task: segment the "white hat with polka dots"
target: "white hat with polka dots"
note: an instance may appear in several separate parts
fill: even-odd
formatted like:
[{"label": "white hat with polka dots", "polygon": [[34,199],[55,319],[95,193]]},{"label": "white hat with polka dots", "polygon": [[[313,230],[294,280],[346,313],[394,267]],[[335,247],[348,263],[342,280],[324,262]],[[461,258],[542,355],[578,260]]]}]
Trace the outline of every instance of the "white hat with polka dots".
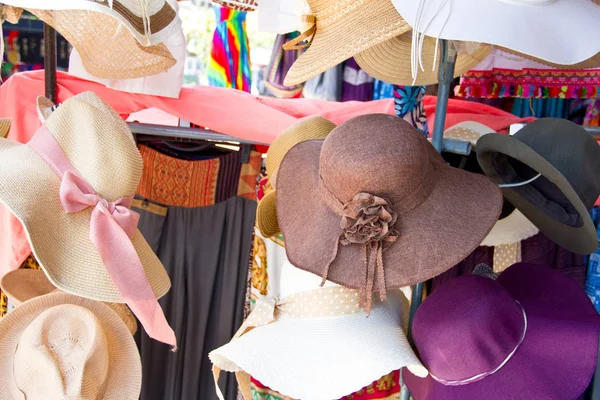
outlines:
[{"label": "white hat with polka dots", "polygon": [[247,321],[252,320],[255,313],[254,329],[249,330],[244,326],[231,342],[211,352],[209,356],[216,368],[231,372],[245,372],[273,390],[296,399],[311,400],[334,399],[343,397],[359,390],[393,371],[407,366],[413,374],[423,377],[427,376],[427,372],[409,345],[403,329],[408,309],[408,301],[401,290],[389,290],[387,300],[382,302],[374,301],[369,316],[358,305],[358,291],[343,288],[331,282],[327,282],[320,288],[321,278],[292,266],[287,260],[281,267],[281,284],[274,319],[268,309],[275,303],[274,299],[258,301],[257,306]]}]

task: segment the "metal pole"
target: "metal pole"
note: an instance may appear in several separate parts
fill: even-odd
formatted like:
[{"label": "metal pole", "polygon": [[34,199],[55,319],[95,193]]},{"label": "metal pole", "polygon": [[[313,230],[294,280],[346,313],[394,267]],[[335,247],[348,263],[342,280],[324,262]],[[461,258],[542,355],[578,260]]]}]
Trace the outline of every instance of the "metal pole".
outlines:
[{"label": "metal pole", "polygon": [[44,22],[43,36],[44,34],[44,60],[45,82],[45,97],[56,103],[57,99],[57,50],[56,52],[57,44],[56,33],[55,29]]},{"label": "metal pole", "polygon": [[[440,40],[441,54],[438,72],[438,90],[432,142],[437,151],[441,152],[443,145],[443,135],[451,83],[453,79],[457,53],[455,48],[446,40]],[[409,319],[407,336],[410,343],[414,346],[412,339],[412,325],[415,313],[422,301],[423,295],[424,283],[422,282],[412,286],[412,293]],[[408,389],[402,381],[401,396],[401,400],[409,400],[410,394]]]}]

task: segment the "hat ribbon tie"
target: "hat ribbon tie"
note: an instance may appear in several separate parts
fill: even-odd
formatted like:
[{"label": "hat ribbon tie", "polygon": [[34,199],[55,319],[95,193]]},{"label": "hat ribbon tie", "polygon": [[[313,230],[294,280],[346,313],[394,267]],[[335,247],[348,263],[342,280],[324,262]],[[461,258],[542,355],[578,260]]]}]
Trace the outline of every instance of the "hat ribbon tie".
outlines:
[{"label": "hat ribbon tie", "polygon": [[68,213],[75,213],[93,206],[90,223],[90,240],[96,248],[108,273],[123,299],[140,321],[151,338],[170,345],[176,349],[176,338],[174,332],[169,325],[149,283],[140,260],[131,240],[137,232],[138,214],[129,209],[133,196],[126,196],[113,202],[109,202],[101,198],[70,163],[56,139],[46,127],[42,126],[28,144],[61,179],[59,197],[64,210]]},{"label": "hat ribbon tie", "polygon": [[282,48],[287,51],[292,50],[300,50],[309,47],[313,40],[317,29],[316,22],[316,16],[313,14],[309,15],[305,15],[302,17],[302,21],[312,25],[306,30],[297,37],[283,44]]},{"label": "hat ribbon tie", "polygon": [[494,368],[489,371],[482,373],[476,375],[468,378],[456,380],[446,380],[436,377],[433,373],[429,372],[432,378],[436,381],[444,385],[449,386],[460,386],[476,382],[481,380],[499,371],[514,356],[520,347],[524,340],[526,335],[528,323],[527,316],[525,310],[517,300],[516,302],[521,309],[523,316],[524,322],[523,331],[519,340],[511,352],[507,356],[498,366]]}]

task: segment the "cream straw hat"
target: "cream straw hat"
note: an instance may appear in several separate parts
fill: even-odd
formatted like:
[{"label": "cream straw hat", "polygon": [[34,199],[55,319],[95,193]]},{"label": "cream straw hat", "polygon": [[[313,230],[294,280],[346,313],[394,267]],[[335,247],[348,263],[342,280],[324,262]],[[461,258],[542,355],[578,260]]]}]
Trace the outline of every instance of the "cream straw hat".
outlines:
[{"label": "cream straw hat", "polygon": [[0,388],[0,400],[96,399],[111,400],[138,400],[141,387],[141,362],[135,342],[127,328],[115,313],[102,303],[63,293],[57,293],[39,297],[24,303],[0,320],[0,374],[2,381]]},{"label": "cream straw hat", "polygon": [[43,99],[38,100],[38,112],[44,123],[27,145],[0,138],[0,201],[22,222],[34,256],[52,284],[63,291],[99,301],[118,303],[127,303],[151,337],[175,345],[175,339],[156,300],[170,289],[170,280],[161,263],[136,227],[139,216],[128,208],[142,175],[143,163],[128,125],[111,108],[92,92],[87,92],[68,99],[52,112],[53,104]]},{"label": "cream straw hat", "polygon": [[[292,86],[304,82],[368,48],[409,31],[410,27],[398,14],[390,0],[307,0],[313,14],[305,16],[306,20],[312,23],[312,27],[301,35],[300,39],[305,38],[312,41],[308,50],[300,56],[289,70],[284,82],[285,86]],[[293,48],[286,44],[283,48]]]},{"label": "cream straw hat", "polygon": [[[45,275],[43,271],[28,269],[19,269],[6,273],[0,280],[0,286],[2,290],[16,307],[34,298],[53,293],[64,293],[53,285]],[[104,303],[116,313],[125,324],[132,335],[136,334],[137,328],[137,324],[136,319],[125,304],[115,303]]]},{"label": "cream straw hat", "polygon": [[35,0],[2,0],[5,4],[26,9],[33,14],[56,29],[60,33],[76,48],[86,70],[96,77],[107,79],[128,79],[153,75],[167,70],[177,62],[164,44],[160,44],[181,28],[181,21],[177,15],[177,3],[173,0]]},{"label": "cream straw hat", "polygon": [[[424,70],[418,70],[416,82],[411,75],[411,46],[412,30],[411,33],[406,33],[370,47],[354,56],[356,63],[371,76],[383,81],[400,85],[430,85],[438,82],[438,72],[440,53],[439,48],[437,54],[437,60],[435,60],[436,40],[425,36],[421,56]],[[475,44],[461,45],[461,49],[457,56],[454,73],[454,77],[458,77],[471,69],[482,61],[491,51],[491,46]],[[397,13],[397,19],[402,19]],[[472,50],[467,51],[470,46]]]},{"label": "cream straw hat", "polygon": [[259,299],[255,308],[234,339],[229,343],[211,352],[209,357],[217,369],[235,372],[242,383],[243,371],[273,390],[296,399],[309,400],[327,400],[340,398],[355,392],[392,371],[407,367],[416,375],[423,377],[428,374],[409,345],[402,328],[402,316],[408,302],[400,290],[390,290],[386,302],[374,302],[369,317],[358,305],[358,291],[347,289],[330,282],[320,287],[322,278],[294,267],[287,261],[281,266],[281,287],[279,301],[267,297]]}]

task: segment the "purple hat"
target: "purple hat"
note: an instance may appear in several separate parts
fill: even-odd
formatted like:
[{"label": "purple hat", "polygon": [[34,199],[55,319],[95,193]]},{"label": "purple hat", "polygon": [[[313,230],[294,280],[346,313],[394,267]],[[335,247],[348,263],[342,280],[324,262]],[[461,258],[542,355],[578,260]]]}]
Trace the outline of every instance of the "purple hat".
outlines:
[{"label": "purple hat", "polygon": [[585,391],[595,371],[600,330],[600,317],[582,289],[574,281],[558,272],[543,266],[521,263],[509,267],[495,280],[480,276],[459,277],[443,285],[424,301],[414,317],[413,337],[422,361],[431,374],[423,380],[403,370],[403,378],[415,400],[440,399],[487,399],[545,399],[568,400],[577,398]]}]

